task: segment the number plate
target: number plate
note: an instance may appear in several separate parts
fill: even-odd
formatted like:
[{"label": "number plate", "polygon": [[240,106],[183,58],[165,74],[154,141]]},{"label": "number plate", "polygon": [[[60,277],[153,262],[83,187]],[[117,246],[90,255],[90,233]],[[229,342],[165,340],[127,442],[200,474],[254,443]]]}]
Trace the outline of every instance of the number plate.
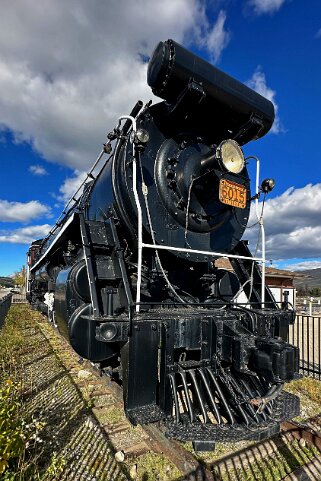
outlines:
[{"label": "number plate", "polygon": [[222,203],[230,205],[234,207],[243,208],[243,210],[246,206],[246,187],[226,179],[220,179],[219,192],[219,198]]}]

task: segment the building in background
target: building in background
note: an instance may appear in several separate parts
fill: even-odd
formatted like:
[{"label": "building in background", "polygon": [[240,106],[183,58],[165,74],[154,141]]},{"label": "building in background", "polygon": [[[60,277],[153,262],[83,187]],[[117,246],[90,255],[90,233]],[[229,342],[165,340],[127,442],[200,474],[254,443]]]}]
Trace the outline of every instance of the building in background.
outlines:
[{"label": "building in background", "polygon": [[266,283],[269,287],[273,294],[277,302],[281,303],[284,299],[284,291],[289,291],[289,301],[295,308],[296,302],[296,289],[294,285],[294,279],[298,277],[302,277],[301,275],[295,272],[284,270],[277,269],[272,267],[266,267]]},{"label": "building in background", "polygon": [[[300,274],[301,273],[278,269],[271,267],[266,267],[266,283],[272,292],[277,302],[280,303],[284,300],[284,290],[289,292],[289,301],[295,308],[296,302],[296,289],[294,285],[294,279],[305,277]],[[230,262],[227,258],[220,258],[215,261],[215,266],[221,269],[225,269],[230,271],[234,271]],[[247,297],[246,299],[244,292],[238,296],[238,302],[247,302]]]}]

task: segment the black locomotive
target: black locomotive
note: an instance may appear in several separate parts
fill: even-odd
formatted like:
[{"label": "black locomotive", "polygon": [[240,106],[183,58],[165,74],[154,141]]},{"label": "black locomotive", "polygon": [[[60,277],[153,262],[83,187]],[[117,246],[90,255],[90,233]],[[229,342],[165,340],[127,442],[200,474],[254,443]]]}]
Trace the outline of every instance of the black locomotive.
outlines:
[{"label": "black locomotive", "polygon": [[[241,146],[266,134],[274,121],[274,109],[271,102],[169,39],[159,43],[148,65],[148,84],[163,101],[154,105],[138,102],[129,116],[123,116],[109,136],[102,153],[110,154],[96,177],[93,169],[89,174],[81,196],[73,199],[47,237],[32,244],[29,250],[29,298],[32,305],[49,315],[80,356],[99,364],[123,385],[125,412],[132,423],[165,422],[169,437],[193,441],[196,449],[211,449],[216,440],[261,439],[277,432],[281,421],[297,415],[299,408],[297,397],[282,391],[283,384],[298,376],[298,349],[287,343],[288,327],[295,315],[286,298],[281,307],[277,305],[270,291],[264,284],[264,257],[260,270],[258,259],[252,257],[246,241],[241,240],[249,218],[250,204],[272,188],[272,180],[266,179],[251,198],[249,175]],[[216,266],[219,257],[228,257],[231,267],[227,270]],[[245,301],[240,303],[240,291]]]}]

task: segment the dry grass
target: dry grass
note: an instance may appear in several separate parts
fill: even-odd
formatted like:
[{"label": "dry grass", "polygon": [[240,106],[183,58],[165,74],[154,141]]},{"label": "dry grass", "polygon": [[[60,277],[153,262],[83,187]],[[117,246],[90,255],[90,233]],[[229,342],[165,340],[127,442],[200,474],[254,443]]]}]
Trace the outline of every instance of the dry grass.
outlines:
[{"label": "dry grass", "polygon": [[[180,474],[166,456],[147,453],[136,458],[126,458],[124,463],[116,463],[114,454],[119,448],[102,429],[100,424],[126,423],[123,411],[111,394],[102,394],[102,389],[93,375],[87,379],[80,379],[79,372],[87,367],[78,363],[78,359],[52,331],[52,327],[44,321],[41,315],[30,310],[28,306],[13,305],[11,309],[5,326],[0,336],[0,390],[10,388],[10,405],[14,407],[12,411],[12,427],[21,439],[20,448],[8,462],[5,473],[0,474],[0,481],[54,481],[58,480],[73,481],[83,480],[96,481],[118,480],[171,481],[179,478]],[[248,465],[236,466],[232,469],[219,469],[219,476],[225,481],[269,480],[278,481],[290,472],[313,458],[318,452],[314,447],[301,445],[295,441],[278,447],[272,456],[261,456]],[[300,396],[303,409],[300,420],[321,413],[321,383],[307,377],[288,385],[288,390]],[[240,442],[232,444],[217,443],[214,453],[197,453],[199,461],[214,471],[223,459],[230,459],[254,443]],[[137,443],[141,436],[141,427],[126,430],[126,436],[131,438],[137,435]],[[191,443],[184,446],[192,452]],[[93,414],[99,412],[102,419]]]},{"label": "dry grass", "polygon": [[310,377],[305,377],[299,380],[293,381],[289,386],[289,390],[294,393],[300,395],[301,393],[308,397],[308,399],[314,403],[318,404],[321,411],[321,381],[316,380]]},{"label": "dry grass", "polygon": [[25,338],[25,331],[32,332],[33,330],[31,319],[24,306],[14,306],[10,310],[0,334],[0,479],[10,480],[30,480],[34,475],[34,467],[38,460],[42,447],[39,448],[39,433],[43,427],[43,423],[37,417],[31,416],[26,412],[24,400],[27,394],[32,391],[32,379],[26,373],[24,369],[23,358],[30,351],[30,347]]}]

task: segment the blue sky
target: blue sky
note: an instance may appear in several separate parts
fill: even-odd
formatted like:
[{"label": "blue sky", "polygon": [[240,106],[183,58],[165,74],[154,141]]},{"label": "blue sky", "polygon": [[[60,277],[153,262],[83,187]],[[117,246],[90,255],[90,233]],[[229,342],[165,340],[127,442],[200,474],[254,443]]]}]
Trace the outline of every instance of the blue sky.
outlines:
[{"label": "blue sky", "polygon": [[[174,39],[215,64],[221,69],[269,97],[277,108],[277,119],[273,129],[266,137],[245,146],[245,153],[260,156],[262,177],[275,177],[276,186],[265,206],[265,222],[268,239],[267,254],[276,266],[296,269],[321,266],[321,167],[319,142],[321,138],[321,2],[317,0],[174,0],[133,0],[129,2],[112,0],[72,0],[68,1],[2,0],[0,24],[0,146],[1,172],[0,203],[0,275],[8,275],[21,268],[25,261],[25,253],[31,240],[44,236],[59,215],[65,201],[73,192],[101,149],[108,131],[112,129],[119,115],[128,113],[137,99],[148,100],[153,97],[146,83],[146,67],[141,56],[149,56],[159,40]],[[255,233],[248,231],[244,234],[255,245]]]}]

